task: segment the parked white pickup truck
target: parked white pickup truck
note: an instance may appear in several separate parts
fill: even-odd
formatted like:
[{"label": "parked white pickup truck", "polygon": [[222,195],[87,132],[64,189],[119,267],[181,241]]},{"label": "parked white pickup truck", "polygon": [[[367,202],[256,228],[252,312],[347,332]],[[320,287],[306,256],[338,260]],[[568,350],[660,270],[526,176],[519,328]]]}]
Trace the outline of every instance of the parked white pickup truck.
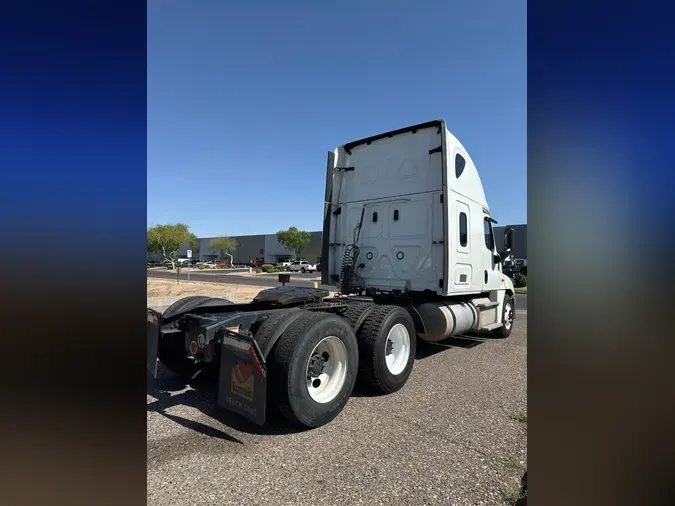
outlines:
[{"label": "parked white pickup truck", "polygon": [[303,273],[308,272],[316,272],[316,264],[310,264],[307,260],[298,261],[292,262],[290,266],[289,265],[289,270],[293,272],[298,272],[298,271]]}]

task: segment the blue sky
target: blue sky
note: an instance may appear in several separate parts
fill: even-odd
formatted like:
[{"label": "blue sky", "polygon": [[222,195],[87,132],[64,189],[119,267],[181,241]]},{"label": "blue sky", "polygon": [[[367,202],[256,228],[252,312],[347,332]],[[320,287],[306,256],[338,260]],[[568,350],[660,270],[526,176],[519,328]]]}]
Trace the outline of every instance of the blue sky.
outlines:
[{"label": "blue sky", "polygon": [[292,226],[308,230],[321,230],[326,152],[347,141],[441,117],[470,153],[481,175],[492,214],[501,224],[526,223],[526,89],[526,0],[364,1],[227,2],[220,0],[148,0],[148,225],[183,221],[199,236],[271,233]]}]

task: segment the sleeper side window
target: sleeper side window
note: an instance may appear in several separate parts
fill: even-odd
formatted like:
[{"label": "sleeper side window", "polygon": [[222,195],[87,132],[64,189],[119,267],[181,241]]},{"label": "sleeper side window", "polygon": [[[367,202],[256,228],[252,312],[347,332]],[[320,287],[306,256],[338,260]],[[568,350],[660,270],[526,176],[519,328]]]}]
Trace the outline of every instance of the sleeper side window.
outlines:
[{"label": "sleeper side window", "polygon": [[463,172],[466,164],[466,160],[459,154],[456,154],[455,161],[455,170],[456,178],[459,178]]}]

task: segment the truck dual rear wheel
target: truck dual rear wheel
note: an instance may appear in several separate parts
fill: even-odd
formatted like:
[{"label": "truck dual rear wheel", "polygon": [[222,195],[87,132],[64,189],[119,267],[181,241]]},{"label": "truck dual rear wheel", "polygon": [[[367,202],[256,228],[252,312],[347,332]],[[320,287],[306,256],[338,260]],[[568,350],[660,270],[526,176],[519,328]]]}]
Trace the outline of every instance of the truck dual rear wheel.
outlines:
[{"label": "truck dual rear wheel", "polygon": [[413,321],[407,310],[401,307],[388,305],[378,307],[367,316],[358,332],[360,363],[359,378],[368,385],[384,393],[392,393],[401,389],[407,381],[413,368],[416,351],[416,334]]},{"label": "truck dual rear wheel", "polygon": [[[189,358],[185,345],[185,337],[183,333],[177,332],[178,333],[166,334],[160,340],[158,346],[158,357],[160,361],[167,369],[183,377],[187,378],[191,377],[203,368],[203,364],[198,364],[193,360]],[[168,307],[162,314],[163,317],[169,317],[181,312],[188,311],[206,305],[212,305],[216,304],[227,305],[234,304],[229,300],[204,296],[190,296],[178,300]]]},{"label": "truck dual rear wheel", "polygon": [[285,417],[297,424],[311,428],[319,427],[333,420],[343,409],[350,397],[357,377],[359,356],[358,344],[353,331],[347,322],[342,318],[333,314],[308,312],[295,319],[281,336],[272,350],[268,360],[270,384],[268,397]]}]

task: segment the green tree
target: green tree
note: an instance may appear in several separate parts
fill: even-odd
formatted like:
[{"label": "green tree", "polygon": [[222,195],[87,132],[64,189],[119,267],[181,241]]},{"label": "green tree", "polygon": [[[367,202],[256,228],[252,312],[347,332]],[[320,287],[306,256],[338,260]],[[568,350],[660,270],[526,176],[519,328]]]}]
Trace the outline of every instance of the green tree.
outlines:
[{"label": "green tree", "polygon": [[295,227],[290,227],[288,230],[280,231],[276,233],[277,240],[291,252],[294,260],[301,250],[307,247],[311,239],[311,233],[306,231],[299,230]]},{"label": "green tree", "polygon": [[156,252],[161,253],[164,260],[169,260],[174,268],[175,266],[175,255],[182,246],[189,244],[195,249],[198,245],[198,241],[196,235],[190,232],[189,227],[181,223],[176,224],[157,225],[148,229],[147,234],[147,248],[149,252]]},{"label": "green tree", "polygon": [[233,263],[233,256],[231,252],[235,251],[238,246],[238,242],[233,238],[225,236],[221,236],[212,239],[209,244],[211,248],[217,249],[219,252],[219,260],[223,254],[230,257],[230,265],[234,264]]}]

